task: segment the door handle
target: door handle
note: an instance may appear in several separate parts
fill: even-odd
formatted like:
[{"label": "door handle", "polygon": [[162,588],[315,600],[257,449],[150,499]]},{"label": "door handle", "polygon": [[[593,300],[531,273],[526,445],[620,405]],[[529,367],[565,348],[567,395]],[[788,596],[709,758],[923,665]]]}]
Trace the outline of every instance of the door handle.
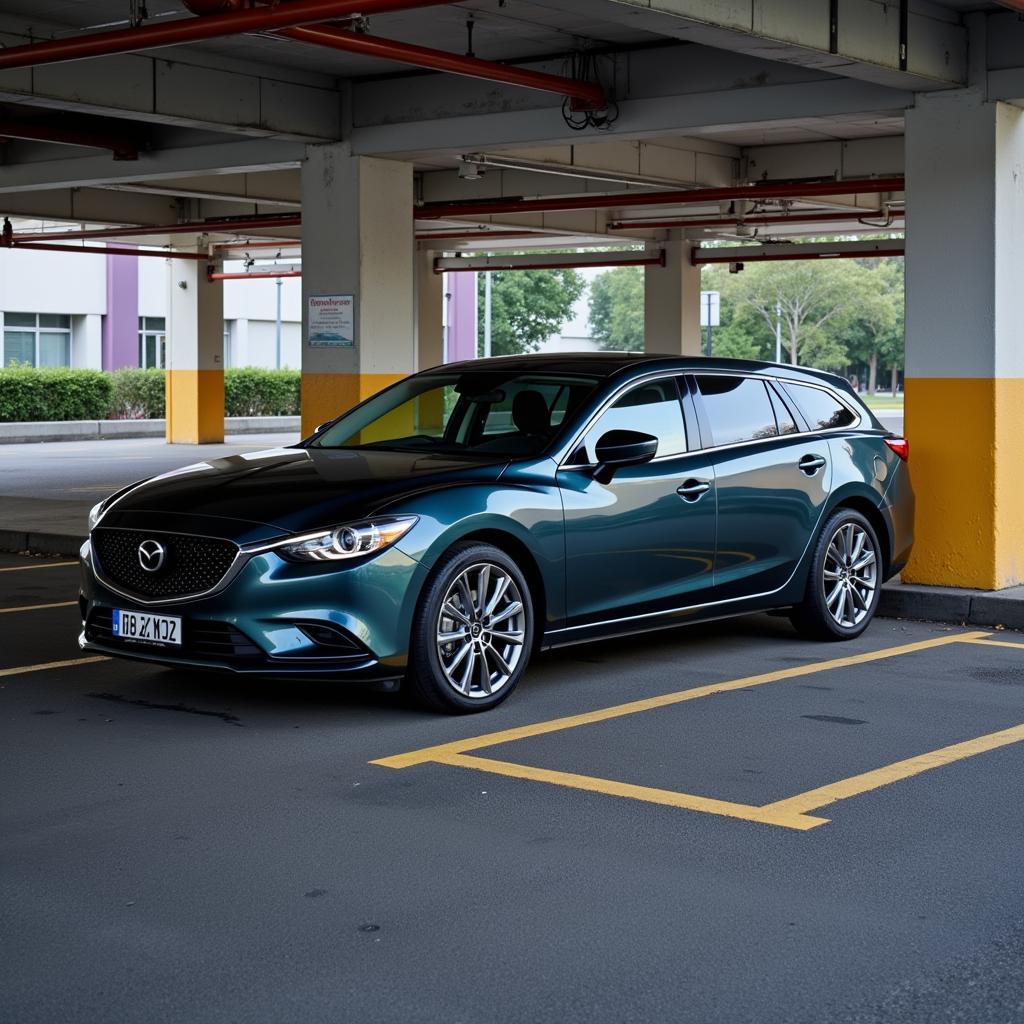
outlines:
[{"label": "door handle", "polygon": [[710,489],[711,485],[708,481],[695,479],[688,479],[677,489],[676,493],[686,501],[691,503],[697,501],[706,492]]},{"label": "door handle", "polygon": [[812,476],[827,464],[825,458],[819,455],[807,454],[800,459],[798,463],[799,469],[807,475]]}]

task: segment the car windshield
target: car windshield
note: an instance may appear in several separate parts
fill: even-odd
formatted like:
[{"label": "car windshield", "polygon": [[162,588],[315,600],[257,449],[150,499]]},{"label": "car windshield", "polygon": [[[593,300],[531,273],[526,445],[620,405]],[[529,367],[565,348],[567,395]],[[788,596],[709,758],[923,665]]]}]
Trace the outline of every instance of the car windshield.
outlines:
[{"label": "car windshield", "polygon": [[518,371],[474,370],[457,373],[434,373],[411,377],[373,398],[336,421],[309,445],[321,448],[395,449],[408,451],[519,457],[537,455],[550,443],[573,412],[596,388],[599,378],[584,375]]}]

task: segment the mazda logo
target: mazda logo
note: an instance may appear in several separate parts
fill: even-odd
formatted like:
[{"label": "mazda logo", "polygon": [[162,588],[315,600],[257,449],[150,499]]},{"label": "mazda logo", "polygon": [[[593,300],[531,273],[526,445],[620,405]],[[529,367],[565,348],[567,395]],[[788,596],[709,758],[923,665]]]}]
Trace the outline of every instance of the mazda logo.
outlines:
[{"label": "mazda logo", "polygon": [[166,557],[166,549],[161,543],[153,539],[147,539],[139,544],[137,555],[140,566],[145,572],[157,572],[164,564]]}]

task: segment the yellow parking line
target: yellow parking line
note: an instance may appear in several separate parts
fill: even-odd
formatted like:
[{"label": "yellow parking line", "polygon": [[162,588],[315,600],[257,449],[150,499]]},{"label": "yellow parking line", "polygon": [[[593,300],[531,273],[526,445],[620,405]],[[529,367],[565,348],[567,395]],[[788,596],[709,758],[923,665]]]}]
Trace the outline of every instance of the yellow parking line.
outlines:
[{"label": "yellow parking line", "polygon": [[785,799],[763,806],[762,810],[772,814],[802,814],[851,797],[856,796],[932,769],[940,767],[1004,746],[1024,741],[1024,724],[1022,724],[929,752]]},{"label": "yellow parking line", "polygon": [[828,823],[828,819],[813,817],[774,805],[763,807],[740,804],[671,791],[489,759],[468,755],[454,754],[442,759],[440,763],[479,770],[509,777],[549,783],[560,786],[637,800],[661,805],[805,831]]},{"label": "yellow parking line", "polygon": [[53,603],[28,606],[10,607],[0,608],[0,614],[22,612],[67,607],[77,605],[78,601],[66,601]]},{"label": "yellow parking line", "polygon": [[12,566],[0,568],[0,573],[8,572],[61,567],[75,566],[79,564],[77,561],[56,562],[49,562],[30,565]]},{"label": "yellow parking line", "polygon": [[979,639],[966,640],[966,642],[988,646],[1003,647],[1007,648],[1020,649],[1024,650],[1024,643],[1007,641],[992,639]]},{"label": "yellow parking line", "polygon": [[634,701],[598,710],[476,736],[371,761],[372,764],[398,769],[431,762],[446,762],[453,755],[544,734],[605,721],[619,717],[664,707],[716,694],[748,688],[834,669],[852,666],[988,636],[987,632],[976,631],[950,635],[879,650],[789,668]]},{"label": "yellow parking line", "polygon": [[92,656],[87,658],[74,659],[10,668],[0,669],[0,677],[4,677],[47,670],[89,664],[111,660],[105,656]]}]

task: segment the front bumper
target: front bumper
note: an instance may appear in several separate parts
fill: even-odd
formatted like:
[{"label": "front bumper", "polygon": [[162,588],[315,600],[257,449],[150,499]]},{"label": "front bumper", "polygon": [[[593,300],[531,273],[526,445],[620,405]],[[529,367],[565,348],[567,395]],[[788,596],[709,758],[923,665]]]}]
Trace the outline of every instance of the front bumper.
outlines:
[{"label": "front bumper", "polygon": [[[368,560],[340,568],[330,564],[295,565],[270,552],[248,556],[226,587],[207,597],[154,604],[117,594],[96,575],[90,543],[86,542],[81,551],[82,576],[80,600],[83,626],[78,645],[84,650],[153,663],[250,675],[300,675],[373,682],[397,679],[405,674],[415,603],[427,572],[421,564],[393,547]],[[182,617],[182,646],[170,646],[120,640],[110,635],[110,615],[115,608]]]}]

